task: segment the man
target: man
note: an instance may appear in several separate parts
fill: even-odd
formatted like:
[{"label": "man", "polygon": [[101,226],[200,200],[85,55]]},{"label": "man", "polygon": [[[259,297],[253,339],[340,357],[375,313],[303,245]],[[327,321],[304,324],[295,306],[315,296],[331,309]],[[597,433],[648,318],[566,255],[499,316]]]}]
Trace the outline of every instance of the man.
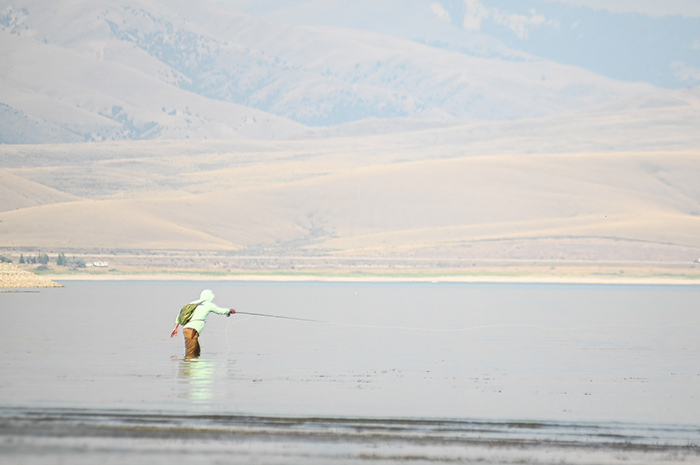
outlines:
[{"label": "man", "polygon": [[[233,309],[224,309],[219,307],[212,302],[215,296],[211,290],[203,290],[200,295],[200,299],[190,302],[193,304],[199,304],[194,311],[190,320],[184,325],[183,332],[186,352],[185,357],[186,360],[198,358],[201,352],[198,340],[204,326],[206,317],[212,312],[228,316],[237,312]],[[177,335],[179,325],[176,318],[175,325],[171,333],[171,338]]]}]

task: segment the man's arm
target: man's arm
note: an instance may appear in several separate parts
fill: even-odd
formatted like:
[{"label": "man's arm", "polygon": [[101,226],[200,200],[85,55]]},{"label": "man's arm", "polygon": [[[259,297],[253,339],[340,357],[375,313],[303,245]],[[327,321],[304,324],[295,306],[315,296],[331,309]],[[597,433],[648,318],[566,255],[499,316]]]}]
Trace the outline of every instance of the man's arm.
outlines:
[{"label": "man's arm", "polygon": [[236,313],[235,309],[229,308],[225,308],[219,307],[216,305],[212,303],[208,303],[208,310],[215,313],[228,316],[228,315]]},{"label": "man's arm", "polygon": [[171,332],[170,336],[171,338],[177,335],[178,331],[178,326],[180,326],[176,323],[172,331]]}]

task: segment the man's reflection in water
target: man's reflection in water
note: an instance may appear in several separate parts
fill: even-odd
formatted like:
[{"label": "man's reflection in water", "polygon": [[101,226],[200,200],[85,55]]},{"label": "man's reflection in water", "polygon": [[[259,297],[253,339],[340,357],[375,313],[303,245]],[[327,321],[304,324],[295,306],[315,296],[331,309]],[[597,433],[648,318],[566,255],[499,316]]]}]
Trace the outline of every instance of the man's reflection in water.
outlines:
[{"label": "man's reflection in water", "polygon": [[182,395],[198,403],[203,403],[208,402],[214,398],[217,381],[224,382],[228,372],[227,365],[232,362],[225,360],[218,360],[202,359],[198,359],[180,360],[179,367],[178,378],[185,381],[188,388],[187,392]]}]

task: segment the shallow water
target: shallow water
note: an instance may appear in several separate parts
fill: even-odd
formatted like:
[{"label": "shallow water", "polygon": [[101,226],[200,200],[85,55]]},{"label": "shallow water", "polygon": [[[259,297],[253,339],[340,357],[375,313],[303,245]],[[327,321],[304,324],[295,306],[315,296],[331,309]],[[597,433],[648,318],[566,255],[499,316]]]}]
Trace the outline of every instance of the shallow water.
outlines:
[{"label": "shallow water", "polygon": [[[426,420],[453,420],[467,425],[538,424],[537,428],[505,428],[512,437],[564,437],[573,425],[648,443],[700,444],[700,286],[331,283],[71,281],[63,288],[0,295],[0,304],[7,330],[0,342],[4,357],[0,365],[0,410],[9,416],[22,412],[129,412],[133,414],[181,415],[196,424],[199,415],[313,418],[406,419],[423,426]],[[316,322],[242,315],[210,315],[201,337],[202,357],[196,361],[183,361],[183,337],[168,338],[178,310],[206,287],[214,289],[217,305],[244,311],[320,321]]]}]

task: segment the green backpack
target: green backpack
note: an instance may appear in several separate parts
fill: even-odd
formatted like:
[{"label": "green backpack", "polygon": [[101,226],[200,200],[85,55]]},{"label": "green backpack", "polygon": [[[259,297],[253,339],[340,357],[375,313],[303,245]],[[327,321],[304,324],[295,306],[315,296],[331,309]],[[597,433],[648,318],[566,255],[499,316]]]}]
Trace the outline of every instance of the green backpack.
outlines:
[{"label": "green backpack", "polygon": [[180,325],[186,325],[191,319],[195,309],[204,302],[203,301],[196,303],[190,303],[182,307],[176,321]]}]

